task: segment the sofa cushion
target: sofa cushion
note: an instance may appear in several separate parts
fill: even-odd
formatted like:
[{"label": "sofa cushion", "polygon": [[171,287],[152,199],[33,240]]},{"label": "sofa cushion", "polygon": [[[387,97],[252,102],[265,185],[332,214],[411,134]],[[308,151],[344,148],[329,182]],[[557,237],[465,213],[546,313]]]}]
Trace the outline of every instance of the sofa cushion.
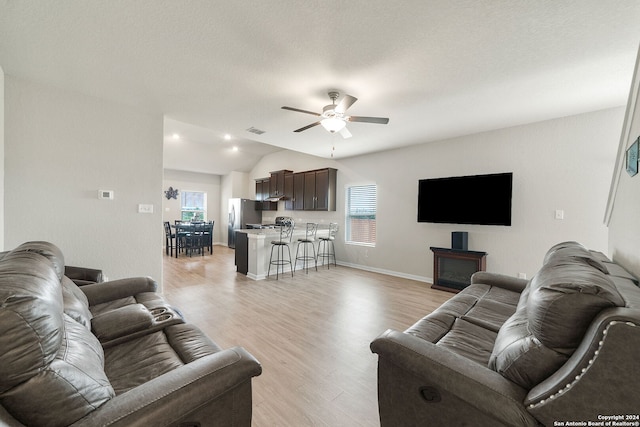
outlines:
[{"label": "sofa cushion", "polygon": [[603,253],[599,251],[591,250],[589,250],[589,251],[594,258],[602,262],[606,262],[610,263],[612,262],[609,257],[608,257]]},{"label": "sofa cushion", "polygon": [[63,278],[65,269],[65,263],[62,251],[55,245],[49,242],[43,241],[29,241],[31,242],[26,242],[13,249],[12,252],[21,252],[21,251],[37,253],[46,258],[51,262],[59,279]]},{"label": "sofa cushion", "polygon": [[567,241],[552,246],[547,252],[543,261],[543,265],[551,262],[554,260],[571,260],[584,262],[606,274],[608,273],[607,266],[600,259],[598,255],[590,251],[585,247],[579,243],[574,241]]},{"label": "sofa cushion", "polygon": [[543,345],[530,331],[528,327],[527,309],[525,304],[519,308],[504,324],[499,331],[490,357],[488,366],[517,384],[527,389],[531,388],[546,378],[567,360],[568,356],[557,352]]},{"label": "sofa cushion", "polygon": [[38,254],[26,252],[11,252],[0,261],[0,350],[0,393],[31,378],[53,361],[61,345],[63,337],[63,311],[62,294],[59,280],[50,262]]},{"label": "sofa cushion", "polygon": [[507,303],[501,302],[487,298],[483,298],[466,314],[460,318],[483,327],[497,333],[506,320],[515,312],[516,307],[516,303]]},{"label": "sofa cushion", "polygon": [[637,285],[640,283],[638,279],[630,273],[624,268],[618,264],[609,262],[602,263],[607,267],[608,273],[611,277],[612,276],[623,278],[633,281]]},{"label": "sofa cushion", "polygon": [[87,299],[85,295],[72,280],[65,276],[64,275],[61,282],[62,286],[64,313],[68,315],[75,320],[90,330],[92,315],[89,308]]},{"label": "sofa cushion", "polygon": [[449,332],[436,343],[437,346],[442,347],[476,362],[486,367],[493,349],[497,334],[496,332],[490,330],[458,318]]},{"label": "sofa cushion", "polygon": [[568,260],[553,260],[543,266],[532,280],[528,302],[529,330],[545,345],[570,355],[581,341],[587,328],[597,313],[607,307],[624,306],[625,302],[612,281],[600,271],[580,262]]},{"label": "sofa cushion", "polygon": [[490,367],[526,389],[530,389],[561,367],[578,346],[595,315],[607,307],[624,306],[624,301],[611,280],[599,270],[581,260],[569,258],[551,258],[532,279],[521,295],[516,312],[507,320],[498,333],[489,362]]},{"label": "sofa cushion", "polygon": [[105,371],[117,395],[124,393],[161,375],[177,368],[184,364],[181,359],[168,342],[166,336],[162,330],[105,349]]},{"label": "sofa cushion", "polygon": [[[115,396],[103,369],[103,350],[97,339],[83,326],[64,314],[64,326],[60,329],[65,332],[62,343],[53,361],[31,378],[8,391],[0,396],[3,406],[17,419],[28,425],[66,426],[85,416]],[[33,400],[37,395],[37,401]]]},{"label": "sofa cushion", "polygon": [[434,312],[414,323],[411,327],[407,328],[404,332],[426,341],[433,343],[437,342],[441,338],[449,331],[455,321],[456,317],[448,313],[434,311]]}]

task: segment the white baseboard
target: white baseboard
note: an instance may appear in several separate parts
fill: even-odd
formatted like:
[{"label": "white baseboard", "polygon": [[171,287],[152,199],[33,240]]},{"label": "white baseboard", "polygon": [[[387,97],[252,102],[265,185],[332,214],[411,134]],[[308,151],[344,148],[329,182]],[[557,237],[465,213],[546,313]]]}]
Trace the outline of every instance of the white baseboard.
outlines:
[{"label": "white baseboard", "polygon": [[362,265],[340,262],[339,260],[336,264],[340,265],[353,268],[387,275],[397,277],[418,281],[433,284],[433,278],[423,276],[413,275],[401,272],[394,271],[383,269]]}]

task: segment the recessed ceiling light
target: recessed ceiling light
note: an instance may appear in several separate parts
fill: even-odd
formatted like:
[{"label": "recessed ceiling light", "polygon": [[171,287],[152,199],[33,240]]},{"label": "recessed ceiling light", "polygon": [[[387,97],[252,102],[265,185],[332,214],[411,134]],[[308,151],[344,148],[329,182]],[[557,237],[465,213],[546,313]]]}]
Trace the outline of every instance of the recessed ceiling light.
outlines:
[{"label": "recessed ceiling light", "polygon": [[173,139],[176,140],[180,139],[180,135],[176,133],[173,133],[172,136]]},{"label": "recessed ceiling light", "polygon": [[235,153],[236,152],[239,150],[238,146],[233,146],[232,149]]},{"label": "recessed ceiling light", "polygon": [[229,140],[231,139],[231,135],[229,134],[225,134],[224,137],[225,140]]}]

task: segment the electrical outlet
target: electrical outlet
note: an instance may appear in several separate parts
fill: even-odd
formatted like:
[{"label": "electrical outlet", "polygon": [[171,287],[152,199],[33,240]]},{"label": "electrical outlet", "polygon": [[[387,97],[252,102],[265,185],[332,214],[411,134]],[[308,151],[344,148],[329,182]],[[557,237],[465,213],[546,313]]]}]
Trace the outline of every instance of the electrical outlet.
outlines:
[{"label": "electrical outlet", "polygon": [[555,210],[555,219],[558,220],[563,220],[564,218],[564,210],[560,209],[556,209],[558,210]]}]

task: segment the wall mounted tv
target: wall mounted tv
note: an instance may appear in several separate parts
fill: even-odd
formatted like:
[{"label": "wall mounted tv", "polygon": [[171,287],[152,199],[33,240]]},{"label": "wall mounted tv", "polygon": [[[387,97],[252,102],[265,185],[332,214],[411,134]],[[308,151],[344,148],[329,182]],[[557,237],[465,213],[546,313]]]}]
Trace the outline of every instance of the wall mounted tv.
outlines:
[{"label": "wall mounted tv", "polygon": [[460,176],[419,180],[418,201],[418,222],[435,223],[467,224],[511,226],[512,182],[513,173],[505,173],[468,176]]}]

